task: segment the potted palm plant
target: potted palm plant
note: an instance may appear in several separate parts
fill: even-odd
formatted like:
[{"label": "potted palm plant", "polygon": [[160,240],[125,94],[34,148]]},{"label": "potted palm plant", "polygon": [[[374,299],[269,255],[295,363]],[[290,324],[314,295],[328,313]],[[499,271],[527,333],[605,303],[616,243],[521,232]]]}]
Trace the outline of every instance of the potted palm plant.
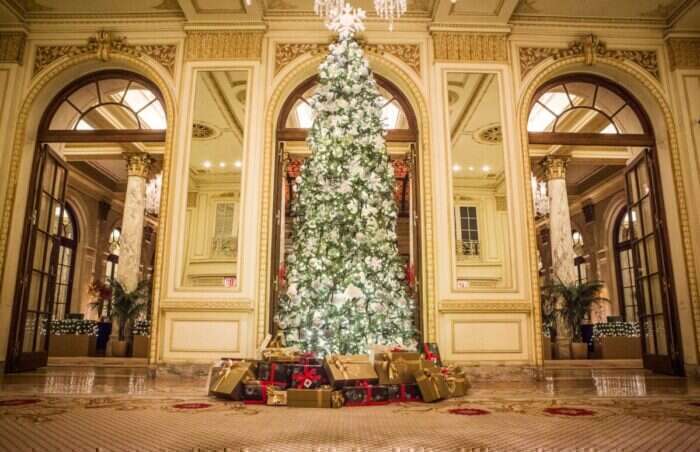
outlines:
[{"label": "potted palm plant", "polygon": [[118,326],[118,340],[112,342],[112,352],[113,356],[126,356],[130,337],[132,323],[142,315],[146,310],[151,292],[150,287],[150,281],[146,280],[140,281],[136,288],[130,291],[121,283],[114,278],[110,282],[113,297],[111,309],[111,318],[116,321]]},{"label": "potted palm plant", "polygon": [[583,282],[565,283],[559,280],[559,282],[549,287],[549,293],[555,297],[560,297],[564,301],[563,306],[562,313],[565,317],[572,335],[573,340],[571,345],[572,357],[575,359],[586,359],[588,354],[588,345],[582,341],[581,325],[592,304],[599,301],[607,300],[606,298],[599,296],[599,294],[604,285],[601,281],[591,281]]}]

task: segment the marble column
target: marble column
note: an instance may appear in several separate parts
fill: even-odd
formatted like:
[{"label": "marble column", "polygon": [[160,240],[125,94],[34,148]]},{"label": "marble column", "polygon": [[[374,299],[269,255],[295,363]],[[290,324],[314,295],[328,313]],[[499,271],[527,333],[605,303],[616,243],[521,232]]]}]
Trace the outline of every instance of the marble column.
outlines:
[{"label": "marble column", "polygon": [[[546,157],[542,163],[544,169],[549,199],[549,225],[551,260],[555,283],[571,284],[577,280],[574,262],[575,256],[572,234],[570,214],[566,184],[566,171],[567,159],[559,157]],[[572,331],[562,313],[563,300],[559,299],[555,304],[557,337],[557,356],[562,359],[567,359],[571,357],[570,346]]]},{"label": "marble column", "polygon": [[[127,166],[127,183],[121,228],[119,260],[116,279],[128,290],[134,290],[138,285],[143,236],[143,227],[145,219],[146,191],[146,185],[152,161],[148,153],[138,152],[124,154]],[[106,352],[108,356],[113,356],[113,343],[118,340],[119,326],[117,320],[113,319],[109,343]]]},{"label": "marble column", "polygon": [[128,175],[123,215],[121,227],[119,262],[117,274],[117,279],[129,290],[133,290],[138,285],[143,236],[143,229],[145,217],[146,193],[147,178],[149,174],[152,160],[147,153],[125,153],[127,164]]}]

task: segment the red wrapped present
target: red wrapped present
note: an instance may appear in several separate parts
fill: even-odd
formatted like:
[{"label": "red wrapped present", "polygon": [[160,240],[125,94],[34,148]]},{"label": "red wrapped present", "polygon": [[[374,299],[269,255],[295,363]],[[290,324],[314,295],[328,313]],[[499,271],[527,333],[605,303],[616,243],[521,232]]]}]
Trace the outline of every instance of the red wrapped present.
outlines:
[{"label": "red wrapped present", "polygon": [[420,402],[422,399],[419,386],[416,384],[401,384],[399,385],[388,385],[389,401],[393,403],[404,402]]},{"label": "red wrapped present", "polygon": [[258,363],[257,376],[258,380],[266,382],[269,385],[274,385],[281,389],[286,389],[289,385],[290,379],[292,374],[293,368],[292,364],[277,362],[266,361]]},{"label": "red wrapped present", "polygon": [[360,381],[354,386],[349,386],[342,388],[342,392],[345,399],[345,406],[363,406],[384,405],[389,403],[389,390],[388,386],[380,385],[372,385],[365,381]]},{"label": "red wrapped present", "polygon": [[267,404],[268,392],[268,388],[278,389],[275,385],[269,385],[263,381],[253,381],[243,385],[243,400],[245,404]]}]

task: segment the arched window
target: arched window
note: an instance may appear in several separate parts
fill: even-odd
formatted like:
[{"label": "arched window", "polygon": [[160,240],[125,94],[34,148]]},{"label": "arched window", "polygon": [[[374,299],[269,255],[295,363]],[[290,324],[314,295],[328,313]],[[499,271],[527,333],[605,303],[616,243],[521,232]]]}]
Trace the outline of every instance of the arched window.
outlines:
[{"label": "arched window", "polygon": [[618,216],[613,229],[613,240],[616,268],[616,275],[620,312],[624,319],[628,321],[638,321],[636,296],[635,267],[634,257],[632,247],[632,232],[633,224],[637,222],[636,212],[632,212],[631,219],[627,209],[622,209]]},{"label": "arched window", "polygon": [[61,217],[60,226],[60,232],[58,240],[59,245],[55,289],[55,293],[53,307],[53,319],[63,319],[70,310],[74,275],[75,271],[76,252],[78,239],[78,231],[74,213],[71,207],[66,204],[65,209],[56,208],[55,215]]},{"label": "arched window", "polygon": [[104,71],[85,76],[67,87],[50,105],[40,128],[41,141],[53,143],[88,142],[165,142],[165,130],[167,126],[167,118],[163,107],[164,103],[159,90],[152,82],[133,73],[125,71]]}]

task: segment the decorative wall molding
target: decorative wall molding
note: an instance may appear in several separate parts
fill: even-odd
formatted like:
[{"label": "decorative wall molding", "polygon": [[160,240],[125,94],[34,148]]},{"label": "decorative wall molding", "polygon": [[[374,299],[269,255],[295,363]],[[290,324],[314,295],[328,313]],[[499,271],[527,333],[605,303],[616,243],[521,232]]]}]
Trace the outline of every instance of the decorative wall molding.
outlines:
[{"label": "decorative wall molding", "polygon": [[501,33],[495,34],[460,32],[436,32],[432,33],[434,52],[434,57],[436,61],[465,62],[508,62],[507,36]]},{"label": "decorative wall molding", "polygon": [[596,63],[596,58],[601,57],[632,62],[644,69],[658,80],[660,75],[656,50],[620,49],[610,49],[593,34],[589,34],[581,39],[570,43],[567,48],[529,47],[519,47],[520,74],[522,78],[539,63],[549,58],[556,60],[573,56],[583,56],[585,64],[592,65]]},{"label": "decorative wall molding", "polygon": [[532,304],[528,302],[459,302],[444,301],[440,303],[438,308],[440,312],[497,312],[503,312],[514,313],[512,312],[529,313],[532,311]]},{"label": "decorative wall molding", "polygon": [[218,60],[223,59],[246,60],[260,60],[262,53],[262,43],[265,32],[259,31],[192,31],[187,33],[185,48],[185,59],[189,61],[198,60]]},{"label": "decorative wall molding", "polygon": [[254,310],[250,301],[212,301],[190,300],[183,300],[181,301],[173,301],[161,302],[160,309],[164,311],[244,311],[246,312]]},{"label": "decorative wall molding", "polygon": [[[372,44],[364,42],[360,42],[361,47],[365,52],[380,55],[388,54],[397,58],[413,69],[419,77],[421,68],[420,59],[420,48],[418,44]],[[317,56],[328,52],[329,43],[277,43],[275,49],[275,75],[295,59],[303,55]]]},{"label": "decorative wall molding", "polygon": [[700,38],[672,38],[667,41],[667,46],[671,70],[680,69],[696,69],[700,68]]},{"label": "decorative wall molding", "polygon": [[5,63],[14,63],[21,64],[22,62],[26,40],[26,35],[22,32],[2,32],[0,35],[0,62]]},{"label": "decorative wall molding", "polygon": [[176,44],[128,44],[125,37],[118,36],[108,31],[99,31],[96,36],[89,38],[86,44],[80,45],[36,46],[33,74],[35,75],[58,59],[73,57],[79,55],[95,53],[103,61],[109,61],[111,53],[122,53],[140,58],[144,56],[151,58],[160,64],[172,75],[174,74],[177,49]]}]

